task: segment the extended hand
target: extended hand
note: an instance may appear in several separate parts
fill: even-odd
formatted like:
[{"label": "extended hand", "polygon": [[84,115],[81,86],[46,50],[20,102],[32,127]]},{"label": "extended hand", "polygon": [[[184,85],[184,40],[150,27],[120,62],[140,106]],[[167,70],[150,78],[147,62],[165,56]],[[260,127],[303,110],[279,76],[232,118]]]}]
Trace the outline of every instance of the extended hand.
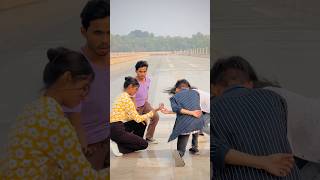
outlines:
[{"label": "extended hand", "polygon": [[295,162],[294,161],[293,155],[289,154],[285,154],[279,153],[278,154],[274,154],[266,156],[264,156],[261,158],[262,168],[266,171],[273,175],[283,177],[288,175],[291,171]]},{"label": "extended hand", "polygon": [[165,103],[160,103],[159,105],[159,109],[162,110],[164,107],[165,109],[164,104]]},{"label": "extended hand", "polygon": [[172,114],[172,111],[168,110],[167,108],[163,107],[161,110],[162,113],[165,114]]}]

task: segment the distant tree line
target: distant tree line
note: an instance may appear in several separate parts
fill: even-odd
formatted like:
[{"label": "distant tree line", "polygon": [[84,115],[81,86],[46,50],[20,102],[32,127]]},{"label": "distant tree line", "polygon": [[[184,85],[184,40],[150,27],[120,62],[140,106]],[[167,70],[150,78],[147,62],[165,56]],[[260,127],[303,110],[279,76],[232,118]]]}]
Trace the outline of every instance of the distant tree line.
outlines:
[{"label": "distant tree line", "polygon": [[111,52],[120,52],[143,51],[169,51],[186,50],[194,48],[202,48],[209,47],[210,43],[210,36],[199,33],[192,35],[192,37],[185,37],[173,36],[175,37],[167,36],[156,36],[152,33],[145,31],[138,30],[134,30],[127,35],[111,35]]}]

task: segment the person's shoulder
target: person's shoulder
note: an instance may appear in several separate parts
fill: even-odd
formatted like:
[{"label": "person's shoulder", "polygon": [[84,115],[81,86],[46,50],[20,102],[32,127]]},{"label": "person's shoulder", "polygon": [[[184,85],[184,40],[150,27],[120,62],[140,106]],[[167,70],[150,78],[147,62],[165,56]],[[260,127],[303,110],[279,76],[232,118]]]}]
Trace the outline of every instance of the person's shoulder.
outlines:
[{"label": "person's shoulder", "polygon": [[251,93],[251,89],[243,88],[239,88],[235,89],[231,92],[225,92],[221,94],[223,95],[217,96],[212,96],[210,97],[210,101],[211,107],[220,106],[225,103],[230,104],[230,103],[233,104],[234,102],[240,100],[237,98],[239,98],[243,99],[248,97],[252,92]]},{"label": "person's shoulder", "polygon": [[59,119],[59,117],[64,116],[64,114],[61,106],[54,98],[43,96],[40,97],[24,107],[24,109],[21,115],[18,116],[18,118],[25,117],[31,117],[44,118],[55,119]]},{"label": "person's shoulder", "polygon": [[253,93],[264,95],[272,96],[275,97],[282,98],[278,93],[272,90],[263,88],[254,88],[256,89],[252,89]]},{"label": "person's shoulder", "polygon": [[38,114],[42,113],[46,109],[44,105],[43,100],[42,98],[37,98],[39,99],[36,99],[29,103],[25,105],[24,105],[23,109],[22,114],[26,114],[31,115]]},{"label": "person's shoulder", "polygon": [[263,88],[274,92],[278,94],[284,98],[286,99],[287,97],[299,95],[295,93],[291,91],[290,91],[287,89],[280,87],[273,87],[270,86]]},{"label": "person's shoulder", "polygon": [[210,93],[206,91],[200,89],[194,88],[195,89],[191,89],[199,93],[199,95],[210,98]]},{"label": "person's shoulder", "polygon": [[253,89],[257,96],[263,96],[267,98],[263,98],[266,100],[267,99],[270,101],[274,101],[274,100],[282,103],[285,104],[287,103],[287,100],[282,96],[278,93],[269,89],[259,88],[255,88],[257,89]]},{"label": "person's shoulder", "polygon": [[126,104],[128,104],[129,100],[129,95],[127,93],[123,92],[116,97],[114,103],[113,101],[113,106],[122,106]]},{"label": "person's shoulder", "polygon": [[130,98],[129,94],[125,92],[122,92],[120,95],[119,94],[117,99],[120,100],[125,100]]},{"label": "person's shoulder", "polygon": [[206,93],[206,92],[196,88],[191,89],[193,90],[199,93],[199,94]]},{"label": "person's shoulder", "polygon": [[192,91],[198,92],[196,93],[201,93],[201,90],[194,88],[189,89]]},{"label": "person's shoulder", "polygon": [[200,96],[201,93],[196,89],[190,89],[188,93],[193,94]]},{"label": "person's shoulder", "polygon": [[224,98],[223,96],[212,96],[210,99],[210,103],[211,107],[215,106],[216,105],[225,99]]},{"label": "person's shoulder", "polygon": [[131,103],[133,103],[133,98],[132,100],[133,97],[128,94],[129,93],[123,92],[120,96],[120,101],[121,103],[125,103],[127,105]]}]

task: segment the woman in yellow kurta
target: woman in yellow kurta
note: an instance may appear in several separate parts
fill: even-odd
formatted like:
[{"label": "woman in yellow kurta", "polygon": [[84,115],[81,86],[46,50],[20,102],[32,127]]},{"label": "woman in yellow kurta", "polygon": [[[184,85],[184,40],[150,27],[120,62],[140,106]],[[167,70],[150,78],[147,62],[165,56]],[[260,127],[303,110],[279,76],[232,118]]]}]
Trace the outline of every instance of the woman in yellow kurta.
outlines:
[{"label": "woman in yellow kurta", "polygon": [[107,169],[98,172],[94,170],[86,159],[83,153],[75,131],[69,120],[63,115],[62,106],[73,107],[79,104],[87,94],[89,90],[90,83],[93,79],[94,73],[85,57],[80,53],[63,48],[49,49],[47,54],[50,61],[46,66],[43,79],[45,84],[45,90],[44,95],[34,102],[27,106],[21,116],[19,116],[17,124],[9,135],[9,142],[7,159],[3,165],[2,179],[91,179],[109,179]]},{"label": "woman in yellow kurta", "polygon": [[140,115],[137,111],[133,99],[133,97],[136,93],[139,87],[139,82],[135,78],[131,77],[126,77],[124,84],[124,91],[116,100],[113,105],[110,118],[110,122],[111,132],[110,136],[113,141],[117,143],[115,146],[112,141],[110,145],[112,150],[116,156],[121,156],[123,152],[123,154],[145,149],[148,147],[148,142],[141,137],[133,133],[126,131],[124,124],[129,121],[133,120],[139,123],[144,122],[151,118],[155,112],[160,110],[163,106],[162,105],[158,108],[143,115]]}]

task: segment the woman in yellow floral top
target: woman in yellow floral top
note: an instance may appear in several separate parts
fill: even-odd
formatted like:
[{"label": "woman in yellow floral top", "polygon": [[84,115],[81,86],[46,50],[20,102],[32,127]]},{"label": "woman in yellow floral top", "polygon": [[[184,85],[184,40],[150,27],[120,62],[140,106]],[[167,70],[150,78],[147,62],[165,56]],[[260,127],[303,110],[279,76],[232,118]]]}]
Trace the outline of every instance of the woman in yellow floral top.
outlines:
[{"label": "woman in yellow floral top", "polygon": [[23,114],[19,117],[16,125],[10,134],[7,159],[3,165],[3,170],[1,179],[39,179],[43,180],[48,179],[109,179],[107,168],[98,172],[93,169],[82,152],[80,144],[75,131],[69,120],[65,118],[62,109],[62,105],[69,107],[74,107],[79,104],[88,93],[90,84],[94,77],[94,73],[85,57],[80,53],[63,48],[48,49],[47,55],[50,61],[45,67],[43,80],[45,84],[45,91],[43,96],[25,108]]},{"label": "woman in yellow floral top", "polygon": [[162,105],[158,108],[146,114],[140,115],[137,111],[133,99],[133,97],[136,93],[139,87],[139,82],[135,78],[131,77],[126,77],[124,84],[124,91],[116,100],[113,105],[110,118],[111,135],[111,140],[115,141],[118,144],[111,143],[110,145],[113,152],[116,156],[120,156],[123,154],[145,149],[148,147],[148,142],[141,137],[133,133],[126,131],[124,124],[129,121],[133,120],[139,123],[141,122],[145,122],[152,117],[155,112],[160,110],[163,106]]}]

